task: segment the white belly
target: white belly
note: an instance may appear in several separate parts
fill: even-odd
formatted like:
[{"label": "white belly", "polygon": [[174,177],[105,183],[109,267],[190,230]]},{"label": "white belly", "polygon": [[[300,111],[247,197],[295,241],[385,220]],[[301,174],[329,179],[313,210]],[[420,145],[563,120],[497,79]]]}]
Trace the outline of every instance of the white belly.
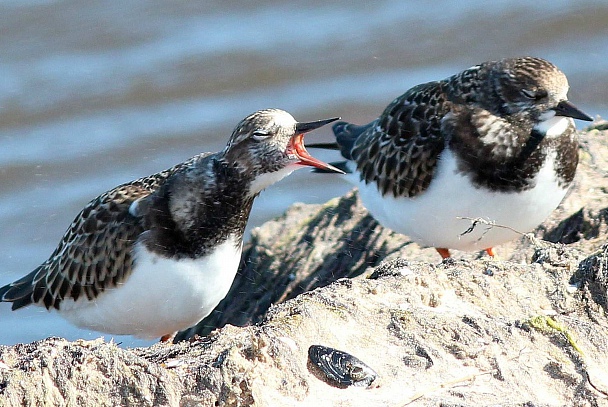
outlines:
[{"label": "white belly", "polygon": [[132,335],[144,338],[155,338],[193,326],[209,314],[226,295],[234,279],[240,259],[241,247],[236,245],[236,238],[230,238],[209,255],[199,259],[185,259],[175,262],[151,253],[141,244],[137,244],[135,251],[136,267],[126,281],[114,288],[106,290],[94,300],[80,299],[76,302],[68,300],[61,303],[61,315],[77,326],[107,333]]},{"label": "white belly", "polygon": [[436,177],[424,193],[414,198],[395,198],[391,196],[382,197],[378,191],[375,183],[366,184],[358,179],[358,174],[348,175],[353,181],[355,176],[363,204],[381,225],[408,236],[423,246],[471,251],[481,250],[498,245],[518,237],[518,234],[507,229],[478,224],[471,234],[462,235],[471,225],[471,221],[458,218],[482,218],[500,225],[508,226],[522,233],[528,232],[543,222],[562,200],[567,190],[559,186],[554,170],[553,159],[549,159],[533,181],[534,188],[521,192],[493,192],[483,188],[475,188],[467,177],[457,172],[456,161],[451,152],[446,150],[442,155],[436,171]]}]

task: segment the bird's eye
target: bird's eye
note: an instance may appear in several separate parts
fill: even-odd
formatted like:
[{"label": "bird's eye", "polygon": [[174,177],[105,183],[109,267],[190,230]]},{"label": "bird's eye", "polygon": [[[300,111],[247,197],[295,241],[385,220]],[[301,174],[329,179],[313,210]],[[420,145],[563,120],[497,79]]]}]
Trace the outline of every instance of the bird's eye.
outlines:
[{"label": "bird's eye", "polygon": [[270,133],[268,131],[262,130],[257,130],[252,133],[252,138],[256,141],[261,141],[267,139],[269,136],[270,138]]},{"label": "bird's eye", "polygon": [[536,99],[536,92],[530,90],[524,89],[521,90],[521,91],[524,96],[530,99]]},{"label": "bird's eye", "polygon": [[545,90],[541,89],[535,91],[526,89],[522,89],[521,92],[525,97],[534,100],[540,100],[546,97],[547,96],[547,92]]}]

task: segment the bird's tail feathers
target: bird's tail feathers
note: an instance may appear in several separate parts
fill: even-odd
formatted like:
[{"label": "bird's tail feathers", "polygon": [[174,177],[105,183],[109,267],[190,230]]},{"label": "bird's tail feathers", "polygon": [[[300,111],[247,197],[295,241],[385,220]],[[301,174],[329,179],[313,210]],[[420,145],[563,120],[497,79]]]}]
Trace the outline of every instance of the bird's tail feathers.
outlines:
[{"label": "bird's tail feathers", "polygon": [[25,276],[15,281],[4,286],[0,287],[0,302],[9,302],[13,304],[11,308],[13,311],[26,306],[34,302],[33,299],[34,281],[39,270],[39,267]]},{"label": "bird's tail feathers", "polygon": [[[376,123],[376,121],[360,126],[342,121],[335,123],[332,127],[332,129],[336,138],[336,142],[316,143],[306,145],[307,148],[319,148],[329,150],[339,150],[342,156],[348,160],[353,160],[352,151],[355,143],[359,137]],[[319,173],[324,171],[315,171]]]},{"label": "bird's tail feathers", "polygon": [[333,125],[332,129],[335,135],[337,143],[343,156],[347,159],[350,160],[354,159],[352,152],[355,144],[360,136],[377,123],[374,121],[365,125],[357,125],[345,122],[338,122]]}]

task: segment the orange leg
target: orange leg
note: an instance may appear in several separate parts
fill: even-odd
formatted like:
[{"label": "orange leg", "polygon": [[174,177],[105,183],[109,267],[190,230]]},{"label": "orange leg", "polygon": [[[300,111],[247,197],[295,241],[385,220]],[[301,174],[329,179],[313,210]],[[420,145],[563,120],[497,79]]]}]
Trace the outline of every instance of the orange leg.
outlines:
[{"label": "orange leg", "polygon": [[497,255],[497,254],[494,248],[492,247],[485,249],[486,252],[489,256],[494,257]]},{"label": "orange leg", "polygon": [[441,255],[442,259],[450,258],[451,256],[449,249],[443,248],[436,248],[436,251]]}]

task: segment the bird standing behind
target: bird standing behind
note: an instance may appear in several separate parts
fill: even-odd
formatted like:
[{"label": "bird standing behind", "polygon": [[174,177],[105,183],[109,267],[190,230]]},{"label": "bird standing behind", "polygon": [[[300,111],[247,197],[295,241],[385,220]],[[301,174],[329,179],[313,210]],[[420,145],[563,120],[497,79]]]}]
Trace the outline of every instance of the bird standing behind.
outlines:
[{"label": "bird standing behind", "polygon": [[[339,149],[346,162],[340,167],[348,172],[347,178],[357,186],[363,203],[380,224],[410,237],[422,245],[435,247],[442,257],[450,257],[450,249],[473,251],[485,249],[490,255],[494,255],[493,247],[517,237],[514,231],[527,232],[543,222],[562,200],[573,179],[578,161],[578,142],[573,119],[593,120],[567,100],[568,84],[566,77],[556,66],[541,58],[523,57],[485,62],[443,80],[417,85],[393,101],[375,121],[363,126],[339,122],[333,126],[337,144],[308,146]],[[478,218],[506,227],[482,227],[470,228],[471,220]]]},{"label": "bird standing behind", "polygon": [[237,124],[224,150],[216,153],[203,153],[169,169],[116,187],[92,200],[77,216],[48,260],[19,280],[0,288],[0,301],[11,302],[13,310],[32,304],[56,309],[62,316],[79,327],[114,334],[127,334],[145,338],[162,337],[168,339],[174,332],[192,326],[207,316],[226,295],[236,274],[241,254],[243,234],[254,199],[262,190],[303,166],[312,166],[331,171],[342,172],[308,155],[303,143],[303,134],[334,121],[338,118],[300,124],[287,112],[277,109],[256,111]]}]

